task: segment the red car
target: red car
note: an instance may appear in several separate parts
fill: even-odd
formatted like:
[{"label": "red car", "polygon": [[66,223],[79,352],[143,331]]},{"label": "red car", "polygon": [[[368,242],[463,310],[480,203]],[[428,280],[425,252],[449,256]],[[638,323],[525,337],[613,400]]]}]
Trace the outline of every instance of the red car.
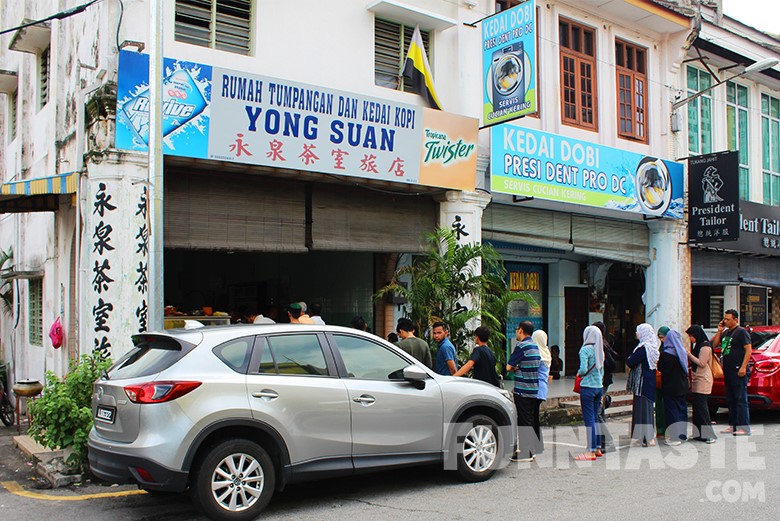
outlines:
[{"label": "red car", "polygon": [[[780,326],[756,326],[749,329],[754,342],[758,340],[763,336],[767,337],[762,343],[753,345],[753,350],[749,364],[750,374],[748,385],[748,404],[751,409],[780,409],[780,333]],[[718,407],[726,407],[724,379],[714,379],[712,392],[709,398],[710,413],[714,414]],[[720,348],[715,348],[715,354],[720,360]]]}]

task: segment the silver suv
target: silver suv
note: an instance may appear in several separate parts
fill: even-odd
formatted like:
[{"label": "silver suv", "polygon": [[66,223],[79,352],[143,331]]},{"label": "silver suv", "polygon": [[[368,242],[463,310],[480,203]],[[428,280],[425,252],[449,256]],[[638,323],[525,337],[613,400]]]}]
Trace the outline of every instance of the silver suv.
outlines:
[{"label": "silver suv", "polygon": [[89,437],[89,461],[92,472],[101,479],[119,483],[136,483],[144,490],[181,492],[189,488],[196,504],[212,519],[252,520],[266,507],[274,491],[294,482],[421,464],[440,464],[469,481],[485,481],[508,462],[516,442],[516,412],[508,392],[476,380],[439,376],[403,351],[374,335],[343,327],[281,324],[224,326],[133,335],[134,347],[94,384],[93,404],[94,426]]}]

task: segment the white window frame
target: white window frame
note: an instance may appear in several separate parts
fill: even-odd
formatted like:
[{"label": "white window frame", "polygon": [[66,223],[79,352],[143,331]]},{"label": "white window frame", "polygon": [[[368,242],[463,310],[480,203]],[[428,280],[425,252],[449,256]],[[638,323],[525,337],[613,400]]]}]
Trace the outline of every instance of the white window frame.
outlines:
[{"label": "white window frame", "polygon": [[[410,93],[417,93],[411,84],[402,76],[401,72],[404,66],[409,47],[414,30],[414,26],[376,17],[374,25],[375,29],[374,48],[375,53],[374,70],[375,85]],[[420,31],[426,53],[433,69],[433,65],[430,46],[433,32],[421,29]],[[394,33],[395,41],[389,37],[384,37],[379,33]]]},{"label": "white window frame", "polygon": [[[761,92],[761,123],[762,173],[763,200],[765,205],[780,206],[780,189],[775,193],[771,188],[773,184],[780,184],[780,113],[776,116],[771,115],[771,108],[773,101],[780,105],[780,97]],[[769,110],[765,112],[764,99],[768,100]],[[768,179],[769,194],[766,189]]]},{"label": "white window frame", "polygon": [[[254,24],[257,2],[250,0],[175,0],[174,37],[176,41],[236,54],[253,55],[254,35]],[[237,2],[244,3],[240,8],[248,10],[246,17],[238,17],[225,13],[223,9],[235,8]],[[200,23],[185,23],[186,20]],[[207,23],[207,28],[202,26]]]},{"label": "white window frame", "polygon": [[[749,200],[750,190],[750,172],[749,163],[750,153],[749,149],[750,139],[750,111],[749,104],[750,90],[748,86],[729,80],[726,84],[726,99],[727,141],[730,149],[738,151],[740,160],[739,163],[739,186],[740,198],[744,200]],[[745,92],[745,105],[739,103],[740,98],[739,93],[741,89]],[[734,101],[729,101],[729,87],[734,86]],[[745,134],[746,138],[745,143],[740,143],[740,130],[744,130]],[[729,112],[731,109],[734,113],[733,125],[729,125]],[[740,114],[745,114],[744,129],[740,123]],[[745,161],[741,161],[744,157]]]},{"label": "white window frame", "polygon": [[[688,101],[688,143],[689,155],[699,155],[713,152],[714,140],[714,132],[713,134],[714,121],[713,100],[711,91],[707,91],[695,99]],[[703,90],[701,78],[705,74],[710,80],[709,86],[713,84],[713,80],[712,75],[705,71],[689,65],[686,71],[686,83],[687,95],[691,96]],[[709,139],[708,148],[704,138],[705,133],[701,126],[702,116],[705,110],[705,105],[709,107]],[[697,75],[695,88],[690,86],[690,75],[693,70]],[[695,123],[695,129],[693,123]]]}]

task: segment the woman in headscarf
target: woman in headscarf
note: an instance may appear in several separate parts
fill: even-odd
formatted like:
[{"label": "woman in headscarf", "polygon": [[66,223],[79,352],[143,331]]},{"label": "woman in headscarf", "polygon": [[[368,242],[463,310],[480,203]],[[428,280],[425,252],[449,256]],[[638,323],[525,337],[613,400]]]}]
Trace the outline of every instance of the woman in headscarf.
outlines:
[{"label": "woman in headscarf", "polygon": [[613,382],[613,372],[616,366],[617,354],[612,348],[608,333],[605,325],[601,320],[593,323],[600,331],[602,335],[604,355],[604,363],[603,384],[602,399],[600,403],[598,418],[600,429],[600,439],[602,452],[610,452],[615,450],[614,441],[606,425],[606,411],[608,396],[608,388]]},{"label": "woman in headscarf", "polygon": [[651,446],[655,445],[655,432],[653,424],[653,406],[656,396],[656,380],[655,376],[659,355],[658,347],[659,343],[654,329],[650,324],[644,323],[637,326],[636,333],[639,343],[626,361],[626,365],[631,369],[627,383],[627,390],[632,391],[633,399],[632,424],[631,428],[632,444],[636,445]]},{"label": "woman in headscarf", "polygon": [[583,345],[579,351],[580,365],[577,374],[582,377],[580,394],[582,411],[588,438],[587,451],[573,458],[578,461],[585,461],[594,460],[598,457],[603,455],[600,444],[600,434],[599,423],[597,418],[602,395],[603,385],[604,352],[602,334],[596,326],[587,326],[583,333]]},{"label": "woman in headscarf", "polygon": [[536,445],[533,452],[535,454],[540,454],[544,452],[544,447],[540,422],[540,409],[541,405],[546,399],[548,393],[550,368],[552,360],[551,352],[547,344],[548,337],[545,331],[536,329],[531,336],[538,348],[541,360],[538,371],[538,383],[537,402],[533,412],[533,426],[536,437]]},{"label": "woman in headscarf", "polygon": [[691,351],[687,356],[692,372],[692,400],[693,410],[692,417],[694,440],[710,443],[714,443],[717,438],[712,427],[708,404],[708,397],[711,393],[713,382],[713,376],[709,365],[712,357],[712,349],[711,344],[701,325],[692,325],[685,331],[689,336],[692,347]]},{"label": "woman in headscarf", "polygon": [[687,440],[687,404],[686,399],[688,391],[688,357],[679,332],[674,329],[670,329],[665,336],[659,358],[658,367],[662,376],[662,393],[664,400],[664,406],[665,416],[668,427],[668,436],[665,442],[668,445],[678,445]]},{"label": "woman in headscarf", "polygon": [[[665,405],[662,390],[662,378],[659,370],[656,374],[656,394],[655,411],[656,429],[657,437],[662,439],[665,437],[667,426],[665,411]],[[670,329],[668,326],[663,326],[658,329],[659,346],[662,346],[665,338]]]}]

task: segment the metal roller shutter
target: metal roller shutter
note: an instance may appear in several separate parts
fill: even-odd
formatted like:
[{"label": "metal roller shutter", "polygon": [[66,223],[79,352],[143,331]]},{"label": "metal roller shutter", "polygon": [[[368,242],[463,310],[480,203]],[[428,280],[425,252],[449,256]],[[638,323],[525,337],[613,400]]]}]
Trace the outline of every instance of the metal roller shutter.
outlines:
[{"label": "metal roller shutter", "polygon": [[692,251],[692,284],[697,285],[734,285],[739,284],[739,258],[735,255],[720,253],[701,251]]},{"label": "metal roller shutter", "polygon": [[780,259],[775,257],[767,258],[758,258],[744,256],[740,258],[740,278],[743,283],[754,284],[767,287],[780,287]]},{"label": "metal roller shutter", "polygon": [[574,252],[584,255],[645,266],[650,266],[649,249],[649,230],[645,224],[625,221],[616,221],[592,217],[572,215],[572,238],[574,245]]},{"label": "metal roller shutter", "polygon": [[496,204],[490,204],[483,213],[482,227],[484,240],[500,241],[565,251],[572,251],[572,246],[569,240],[570,234],[571,218],[570,214],[520,207]]},{"label": "metal roller shutter", "polygon": [[305,193],[303,184],[268,179],[259,176],[231,175],[220,173],[200,174],[171,170],[165,176],[164,223],[164,243],[166,248],[180,248],[206,250],[258,251],[275,252],[306,252],[305,241]]},{"label": "metal roller shutter", "polygon": [[395,196],[352,187],[316,185],[312,187],[312,250],[329,251],[402,252],[409,253],[422,252],[424,247],[423,236],[433,231],[437,224],[437,206],[430,196]]}]

